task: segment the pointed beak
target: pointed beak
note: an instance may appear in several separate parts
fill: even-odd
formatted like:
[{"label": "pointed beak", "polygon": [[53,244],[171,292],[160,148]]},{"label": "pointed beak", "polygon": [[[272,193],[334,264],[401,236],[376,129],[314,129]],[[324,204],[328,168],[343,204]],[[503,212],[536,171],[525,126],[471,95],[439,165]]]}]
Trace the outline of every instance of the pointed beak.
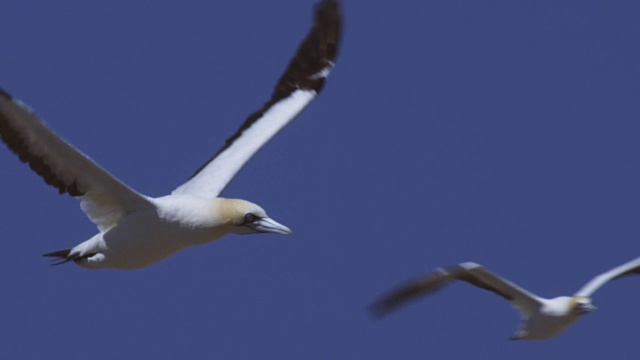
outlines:
[{"label": "pointed beak", "polygon": [[254,229],[260,232],[267,233],[273,233],[285,235],[289,235],[293,233],[289,228],[283,225],[268,217],[264,217],[256,221],[253,225]]},{"label": "pointed beak", "polygon": [[588,304],[582,304],[578,309],[580,314],[586,314],[594,311],[597,310],[597,307],[590,303],[586,303]]}]

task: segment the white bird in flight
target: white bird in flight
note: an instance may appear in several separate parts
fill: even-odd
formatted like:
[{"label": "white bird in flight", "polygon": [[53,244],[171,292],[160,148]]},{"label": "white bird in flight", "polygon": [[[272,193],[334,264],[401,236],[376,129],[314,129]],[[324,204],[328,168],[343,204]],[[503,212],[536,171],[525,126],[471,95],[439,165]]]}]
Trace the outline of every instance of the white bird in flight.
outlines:
[{"label": "white bird in flight", "polygon": [[581,315],[589,313],[597,309],[592,303],[591,295],[609,281],[631,274],[640,274],[640,257],[629,262],[596,276],[572,296],[562,296],[551,299],[542,298],[490,272],[479,264],[469,262],[460,264],[446,269],[440,268],[421,278],[410,282],[392,291],[373,304],[370,309],[374,315],[381,317],[410,301],[422,296],[431,294],[453,280],[461,280],[478,287],[495,293],[510,301],[520,314],[522,319],[520,327],[510,339],[515,340],[519,339],[534,340],[548,339],[561,333],[578,319]]},{"label": "white bird in flight", "polygon": [[186,247],[210,242],[230,233],[244,234],[257,233],[291,234],[289,228],[271,219],[261,207],[245,200],[220,198],[219,194],[248,160],[281,129],[295,118],[322,90],[326,78],[334,66],[338,50],[342,24],[339,0],[323,0],[316,5],[314,25],[277,83],[269,101],[259,110],[248,117],[237,132],[226,141],[223,147],[186,182],[174,190],[170,195],[154,198],[140,194],[108,173],[93,161],[52,132],[30,109],[0,88],[0,139],[49,184],[57,188],[60,194],[67,193],[80,200],[81,208],[100,231],[96,235],[74,247],[43,255],[54,258],[54,265],[72,261],[85,268],[94,269],[108,268],[127,269],[142,268],[168,257]]}]

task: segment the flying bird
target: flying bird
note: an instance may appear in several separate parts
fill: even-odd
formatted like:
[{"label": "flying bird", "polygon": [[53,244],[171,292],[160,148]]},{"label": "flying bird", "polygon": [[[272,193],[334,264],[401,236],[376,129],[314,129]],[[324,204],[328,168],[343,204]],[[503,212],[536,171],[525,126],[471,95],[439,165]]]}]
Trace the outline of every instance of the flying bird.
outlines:
[{"label": "flying bird", "polygon": [[189,180],[165,196],[154,198],[139,193],[110,174],[89,158],[52,132],[27,106],[0,89],[0,139],[51,186],[80,200],[81,209],[97,227],[100,232],[74,247],[46,254],[57,265],[71,261],[85,268],[94,269],[108,268],[125,269],[142,268],[166,258],[186,247],[210,242],[230,233],[242,234],[261,233],[291,234],[290,229],[269,217],[263,208],[249,201],[217,197],[248,160],[279,131],[296,117],[321,91],[329,74],[334,67],[341,35],[341,8],[339,0],[322,0],[315,6],[313,26],[277,83],[270,98],[261,109],[251,114],[215,155],[195,172]]},{"label": "flying bird", "polygon": [[510,339],[538,340],[551,338],[562,332],[577,320],[581,316],[597,309],[592,303],[591,295],[609,281],[631,274],[640,274],[640,257],[629,262],[596,276],[572,296],[562,296],[551,299],[542,298],[492,273],[480,265],[472,262],[467,262],[448,268],[440,268],[421,278],[406,284],[392,291],[373,304],[370,309],[375,316],[381,317],[409,302],[418,298],[432,293],[454,280],[461,280],[475,286],[492,292],[510,301],[519,313],[522,319],[519,329]]}]

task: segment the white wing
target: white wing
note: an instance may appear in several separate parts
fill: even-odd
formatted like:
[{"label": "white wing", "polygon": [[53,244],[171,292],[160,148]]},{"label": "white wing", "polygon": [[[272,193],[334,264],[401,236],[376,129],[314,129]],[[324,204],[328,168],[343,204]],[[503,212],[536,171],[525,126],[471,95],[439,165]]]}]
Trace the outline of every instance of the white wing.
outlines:
[{"label": "white wing", "polygon": [[0,138],[9,148],[18,155],[21,161],[29,164],[32,170],[41,176],[46,183],[57,188],[60,194],[67,193],[80,199],[82,209],[101,231],[105,231],[115,224],[122,215],[151,206],[150,202],[143,196],[134,191],[102,169],[90,159],[53,133],[41,120],[23,104],[0,89]]},{"label": "white wing", "polygon": [[495,293],[510,301],[520,312],[523,317],[527,318],[540,307],[541,302],[539,297],[490,272],[480,265],[473,263],[464,263],[445,269],[437,269],[428,275],[398,288],[374,303],[371,309],[376,316],[382,316],[412,300],[432,293],[453,280],[461,280],[478,287]]},{"label": "white wing", "polygon": [[314,26],[301,45],[277,84],[269,101],[258,111],[248,117],[237,132],[227,140],[224,146],[184,184],[174,190],[173,194],[191,194],[214,198],[221,192],[235,175],[256,152],[279,131],[296,117],[316,96],[321,90],[328,75],[333,68],[339,45],[341,25],[340,4],[335,0],[325,0],[316,5]]},{"label": "white wing", "polygon": [[612,280],[625,276],[635,274],[640,274],[640,257],[635,259],[599,275],[594,278],[585,285],[577,292],[576,291],[575,296],[582,296],[589,297],[597,290],[606,283]]}]

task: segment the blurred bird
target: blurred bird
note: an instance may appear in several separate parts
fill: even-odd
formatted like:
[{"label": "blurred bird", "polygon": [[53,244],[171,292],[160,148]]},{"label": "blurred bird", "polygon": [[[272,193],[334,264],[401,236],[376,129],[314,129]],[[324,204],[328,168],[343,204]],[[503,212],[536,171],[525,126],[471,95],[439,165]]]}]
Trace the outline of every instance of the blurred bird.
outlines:
[{"label": "blurred bird", "polygon": [[469,262],[460,264],[446,269],[440,268],[421,278],[406,284],[392,291],[373,304],[370,309],[375,316],[381,317],[403,305],[422,296],[431,294],[453,280],[461,280],[483,289],[491,291],[507,299],[520,313],[522,320],[520,327],[510,339],[515,340],[520,339],[537,340],[550,338],[562,332],[582,315],[592,312],[597,308],[592,304],[591,295],[598,289],[609,281],[631,274],[640,274],[640,257],[599,275],[591,280],[572,296],[562,296],[551,299],[541,298],[490,272],[479,264]]},{"label": "blurred bird", "polygon": [[296,117],[322,90],[326,78],[334,67],[341,35],[341,8],[338,0],[323,0],[316,5],[314,24],[276,85],[271,97],[262,108],[248,117],[236,133],[226,140],[224,146],[185,183],[166,196],[157,198],[144,196],[127,186],[55,134],[25,105],[0,89],[0,139],[49,184],[57,188],[60,194],[67,193],[80,200],[80,207],[98,228],[100,233],[74,247],[43,255],[53,259],[55,265],[72,261],[83,267],[91,269],[111,268],[126,269],[142,268],[166,258],[185,247],[211,242],[229,233],[247,234],[254,233],[291,234],[290,229],[270,218],[260,206],[244,200],[222,198],[217,196],[248,160],[279,131]]}]

